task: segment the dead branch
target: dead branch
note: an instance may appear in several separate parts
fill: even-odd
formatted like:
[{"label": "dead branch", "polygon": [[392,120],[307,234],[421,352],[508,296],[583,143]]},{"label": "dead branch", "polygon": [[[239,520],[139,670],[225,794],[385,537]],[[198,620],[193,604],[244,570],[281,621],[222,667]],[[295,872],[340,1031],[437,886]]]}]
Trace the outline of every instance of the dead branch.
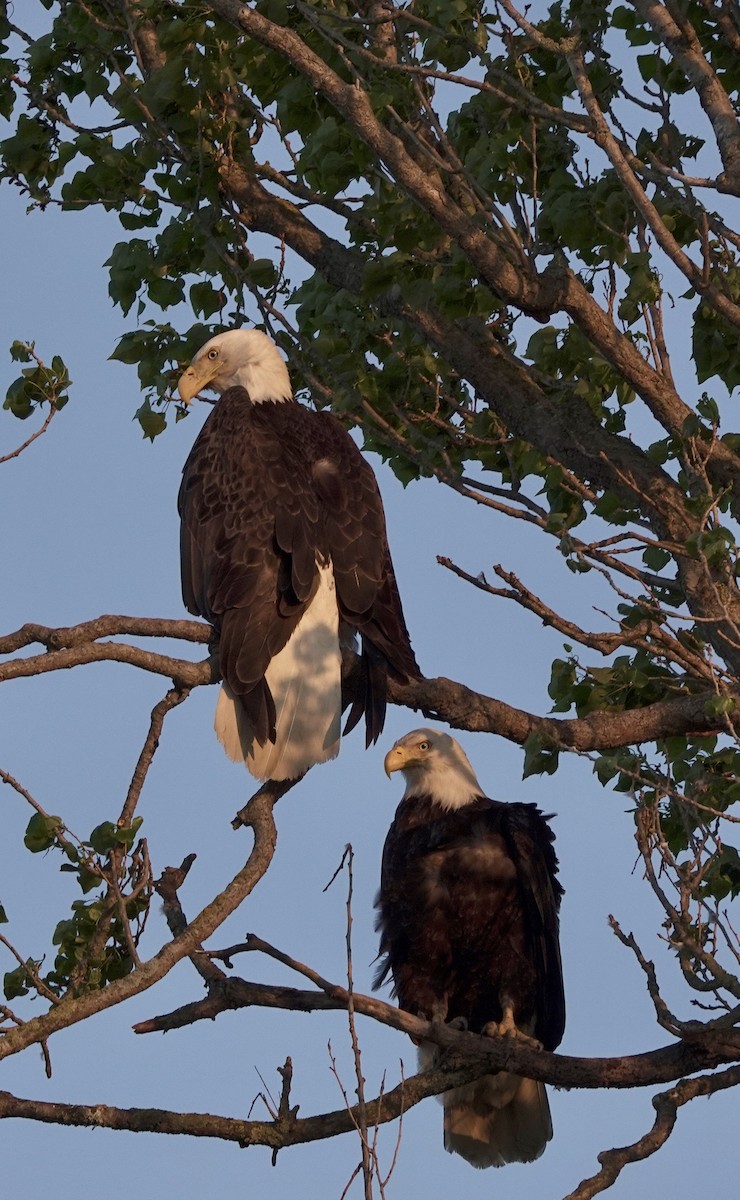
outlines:
[{"label": "dead branch", "polygon": [[581,1182],[577,1188],[566,1196],[563,1200],[587,1200],[610,1187],[626,1165],[643,1160],[653,1154],[663,1146],[675,1127],[679,1108],[698,1096],[707,1096],[740,1084],[740,1068],[735,1067],[717,1075],[682,1081],[670,1090],[653,1097],[652,1102],[657,1114],[652,1128],[636,1142],[628,1146],[605,1151],[597,1156],[602,1166],[598,1174]]}]

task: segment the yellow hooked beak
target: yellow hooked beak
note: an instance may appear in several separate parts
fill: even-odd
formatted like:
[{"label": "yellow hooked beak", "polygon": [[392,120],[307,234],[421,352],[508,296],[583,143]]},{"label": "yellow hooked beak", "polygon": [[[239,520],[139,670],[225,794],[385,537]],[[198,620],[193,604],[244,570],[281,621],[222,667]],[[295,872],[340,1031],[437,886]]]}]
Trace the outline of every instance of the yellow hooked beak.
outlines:
[{"label": "yellow hooked beak", "polygon": [[214,360],[205,356],[192,363],[181,376],[178,382],[178,391],[183,402],[187,404],[191,403],[193,398],[209,384],[218,372],[222,362],[218,357]]},{"label": "yellow hooked beak", "polygon": [[402,770],[405,766],[410,765],[413,759],[413,754],[408,748],[396,743],[386,755],[384,761],[384,770],[389,779],[394,771]]}]

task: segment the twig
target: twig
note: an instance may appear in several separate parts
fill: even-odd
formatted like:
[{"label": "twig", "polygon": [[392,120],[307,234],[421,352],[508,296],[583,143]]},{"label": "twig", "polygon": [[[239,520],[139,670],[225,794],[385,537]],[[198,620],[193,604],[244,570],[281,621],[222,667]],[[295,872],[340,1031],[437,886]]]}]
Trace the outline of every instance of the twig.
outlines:
[{"label": "twig", "polygon": [[17,457],[37,439],[43,435],[47,430],[54,416],[59,410],[52,404],[49,412],[40,428],[31,435],[19,446],[15,450],[0,457],[0,465]]},{"label": "twig", "polygon": [[191,689],[185,686],[180,686],[169,690],[166,695],[152,710],[149,731],[135,768],[127,796],[119,817],[119,825],[124,828],[130,826],[140,794],[155,753],[158,747],[164,721],[167,713],[187,699]]}]

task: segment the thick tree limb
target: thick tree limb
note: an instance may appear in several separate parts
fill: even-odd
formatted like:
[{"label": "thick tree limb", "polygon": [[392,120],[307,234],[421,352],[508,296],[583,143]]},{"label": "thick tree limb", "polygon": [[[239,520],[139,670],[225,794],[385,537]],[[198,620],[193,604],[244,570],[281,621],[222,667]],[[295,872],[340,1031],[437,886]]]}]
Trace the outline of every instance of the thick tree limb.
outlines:
[{"label": "thick tree limb", "polygon": [[[522,270],[520,261],[514,262],[476,225],[434,181],[434,177],[407,153],[401,140],[378,120],[368,97],[359,87],[346,83],[292,31],[276,25],[239,0],[210,0],[210,7],[223,18],[287,60],[325,96],[354,131],[386,165],[398,184],[452,237],[497,296],[536,319],[547,320],[558,311],[566,311],[619,374],[658,411],[673,415],[684,406],[671,382],[645,360],[630,338],[625,336],[570,269],[555,262],[542,273]],[[730,475],[740,484],[740,464],[722,443],[711,453],[723,475]],[[323,254],[336,262],[338,243],[324,243]],[[344,275],[350,263],[350,252],[342,247],[341,262]],[[269,196],[268,206],[272,207],[271,223],[275,223],[275,199]],[[301,242],[305,242],[306,226],[300,225]],[[456,366],[455,357],[445,350],[446,358]],[[519,408],[528,408],[519,392]],[[316,265],[317,244],[310,260]],[[296,227],[296,217],[291,214],[290,227]],[[668,429],[680,428],[672,418]]]},{"label": "thick tree limb", "polygon": [[[620,1089],[668,1083],[693,1072],[740,1060],[740,1032],[736,1029],[705,1029],[698,1021],[693,1034],[662,1048],[640,1054],[600,1058],[585,1058],[545,1052],[506,1038],[486,1038],[441,1024],[429,1023],[379,999],[354,992],[354,1012],[407,1034],[416,1041],[428,1040],[453,1055],[475,1057],[479,1063],[480,1074],[504,1069],[560,1087]],[[256,984],[233,976],[224,983],[211,986],[208,997],[167,1014],[135,1024],[134,1032],[142,1034],[184,1027],[198,1020],[213,1019],[222,1011],[253,1007],[278,1008],[301,1012],[324,1011],[346,1011],[349,1000],[347,990],[334,983],[324,992]]]},{"label": "thick tree limb", "polygon": [[[7,1092],[0,1092],[0,1119],[16,1117],[69,1126],[96,1127],[137,1132],[152,1132],[216,1138],[243,1146],[262,1145],[275,1149],[325,1139],[356,1130],[357,1106],[306,1118],[298,1118],[290,1114],[274,1121],[243,1120],[204,1113],[182,1113],[150,1108],[118,1108],[107,1105],[64,1104],[22,1099]],[[479,1065],[468,1064],[451,1071],[438,1070],[406,1079],[394,1089],[366,1102],[372,1121],[383,1124],[393,1120],[428,1096],[468,1082],[480,1071]]]},{"label": "thick tree limb", "polygon": [[660,3],[656,0],[633,0],[634,5],[653,29],[692,85],[712,126],[725,170],[725,177],[718,185],[720,189],[736,194],[740,184],[740,125],[730,99],[717,76],[705,57],[695,32],[689,21],[679,14],[676,6]]},{"label": "thick tree limb", "polygon": [[[736,326],[740,326],[740,307],[726,294],[704,277],[703,270],[694,263],[671,234],[658,211],[649,199],[612,132],[596,99],[581,51],[575,51],[567,56],[568,64],[583,104],[593,124],[594,140],[606,153],[624,189],[664,252],[690,283],[715,310]],[[680,435],[681,426],[675,422],[675,415],[684,410],[686,418],[692,410],[676,395],[672,405],[659,407],[654,402],[651,406],[655,416],[668,429]]]},{"label": "thick tree limb", "polygon": [[[576,751],[608,750],[682,734],[723,732],[726,728],[725,718],[710,713],[715,691],[688,695],[621,712],[593,712],[582,718],[555,718],[538,716],[477,692],[442,676],[403,684],[388,678],[389,702],[422,712],[426,718],[442,721],[456,729],[493,733],[521,745],[535,732],[545,737],[555,746]],[[220,677],[213,659],[196,663],[144,650],[124,643],[90,641],[86,638],[104,636],[113,623],[116,632],[129,632],[154,636],[183,636],[198,642],[208,641],[211,629],[197,622],[160,620],[153,618],[102,617],[95,621],[57,630],[44,626],[28,626],[0,640],[0,653],[38,641],[64,647],[44,654],[17,658],[0,665],[0,681],[26,677],[101,661],[121,662],[174,680],[177,688],[189,688],[216,683]],[[347,654],[345,661],[346,685],[351,691],[353,671],[359,668],[357,657]],[[727,694],[740,706],[740,692]]]}]

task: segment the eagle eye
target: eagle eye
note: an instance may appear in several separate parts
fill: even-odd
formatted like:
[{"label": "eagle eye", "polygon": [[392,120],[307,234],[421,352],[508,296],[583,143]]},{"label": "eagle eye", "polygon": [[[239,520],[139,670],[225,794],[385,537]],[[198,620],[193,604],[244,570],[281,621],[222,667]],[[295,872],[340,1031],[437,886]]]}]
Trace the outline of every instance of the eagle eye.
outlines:
[{"label": "eagle eye", "polygon": [[430,749],[430,743],[427,741],[421,741],[418,747],[420,750],[425,751]]},{"label": "eagle eye", "polygon": [[218,358],[219,354],[218,350],[214,348],[209,351],[207,355],[208,359],[214,360]]}]

